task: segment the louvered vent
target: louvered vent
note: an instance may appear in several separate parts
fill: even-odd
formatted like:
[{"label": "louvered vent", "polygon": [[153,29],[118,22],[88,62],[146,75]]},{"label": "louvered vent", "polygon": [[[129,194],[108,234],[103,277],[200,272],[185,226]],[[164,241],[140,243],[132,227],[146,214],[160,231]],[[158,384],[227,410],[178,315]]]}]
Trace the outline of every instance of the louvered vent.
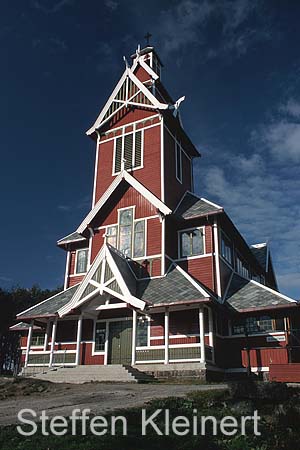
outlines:
[{"label": "louvered vent", "polygon": [[122,137],[116,139],[115,148],[115,173],[120,172],[121,170],[122,151]]},{"label": "louvered vent", "polygon": [[131,169],[132,167],[132,159],[133,141],[133,135],[132,133],[124,136],[124,159],[126,160],[125,164],[125,168],[127,169]]},{"label": "louvered vent", "polygon": [[137,131],[135,135],[135,154],[134,167],[140,167],[142,164],[142,133],[141,131]]}]

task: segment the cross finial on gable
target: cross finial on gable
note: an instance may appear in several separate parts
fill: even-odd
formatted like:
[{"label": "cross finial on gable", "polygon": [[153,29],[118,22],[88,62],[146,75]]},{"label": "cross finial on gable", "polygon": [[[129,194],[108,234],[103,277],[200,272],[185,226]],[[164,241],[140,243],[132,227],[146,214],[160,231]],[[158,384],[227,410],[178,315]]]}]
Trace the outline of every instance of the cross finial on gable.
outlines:
[{"label": "cross finial on gable", "polygon": [[149,47],[150,39],[152,37],[152,33],[151,35],[148,31],[147,33],[144,37],[146,40],[147,47],[148,45]]}]

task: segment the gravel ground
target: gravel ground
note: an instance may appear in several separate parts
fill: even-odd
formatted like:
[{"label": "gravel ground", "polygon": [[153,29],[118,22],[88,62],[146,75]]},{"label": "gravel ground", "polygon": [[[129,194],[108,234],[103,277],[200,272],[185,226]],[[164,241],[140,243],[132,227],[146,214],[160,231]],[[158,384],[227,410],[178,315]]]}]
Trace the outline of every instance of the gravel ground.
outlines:
[{"label": "gravel ground", "polygon": [[226,389],[227,385],[216,385],[152,384],[112,384],[88,383],[79,385],[61,384],[24,380],[17,382],[2,379],[0,382],[0,426],[13,424],[18,422],[17,414],[21,409],[30,408],[34,410],[39,417],[42,410],[46,410],[49,417],[57,415],[69,416],[74,408],[78,408],[82,409],[89,408],[92,414],[100,415],[125,408],[136,407],[140,407],[149,401],[156,398],[177,397],[181,397],[192,391],[204,391],[218,389]]}]

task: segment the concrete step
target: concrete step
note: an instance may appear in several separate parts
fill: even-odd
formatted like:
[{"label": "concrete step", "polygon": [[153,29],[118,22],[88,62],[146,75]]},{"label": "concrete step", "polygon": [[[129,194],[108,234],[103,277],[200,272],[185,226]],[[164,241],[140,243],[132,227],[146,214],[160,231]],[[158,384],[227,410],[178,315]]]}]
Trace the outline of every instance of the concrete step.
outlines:
[{"label": "concrete step", "polygon": [[50,369],[40,368],[41,372],[30,374],[25,372],[24,376],[26,376],[37,379],[59,383],[70,383],[79,384],[92,381],[105,382],[123,382],[132,383],[153,381],[153,376],[149,376],[130,366],[118,365],[110,365],[106,366],[100,365],[89,365],[87,366],[80,366],[65,368],[58,368]]}]

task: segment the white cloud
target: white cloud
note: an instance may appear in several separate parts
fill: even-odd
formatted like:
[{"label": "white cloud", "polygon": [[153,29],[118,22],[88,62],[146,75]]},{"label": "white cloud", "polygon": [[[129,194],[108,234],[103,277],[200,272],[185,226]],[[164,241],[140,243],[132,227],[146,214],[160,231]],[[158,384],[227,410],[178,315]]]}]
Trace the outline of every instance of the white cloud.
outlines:
[{"label": "white cloud", "polygon": [[[196,168],[195,181],[199,180],[198,192],[213,201],[224,206],[226,211],[249,244],[270,241],[273,252],[275,265],[278,269],[280,288],[286,291],[293,288],[293,292],[300,298],[300,206],[297,200],[299,195],[300,187],[300,170],[298,170],[298,177],[290,178],[289,171],[270,170],[269,161],[264,159],[260,154],[255,153],[249,156],[229,154],[218,152],[218,166],[214,164],[204,168],[200,161]],[[293,280],[293,286],[288,284],[287,280],[290,275]]]},{"label": "white cloud", "polygon": [[292,161],[296,162],[300,162],[300,124],[289,122],[284,121],[280,121],[271,125],[263,127],[261,137],[264,142],[269,150],[271,154],[279,160],[286,160],[287,157]]},{"label": "white cloud", "polygon": [[[230,53],[235,53],[238,57],[245,53],[251,46],[259,41],[269,39],[269,33],[266,27],[266,19],[262,24],[261,15],[261,10],[262,4],[256,0],[233,0],[225,2],[220,0],[213,1],[203,0],[198,1],[192,0],[181,0],[175,7],[162,11],[157,25],[156,34],[163,43],[162,52],[166,54],[182,50],[188,46],[195,45],[202,48],[201,55],[202,59],[211,58]],[[210,42],[206,37],[211,33],[205,33],[205,27],[214,22],[214,39],[215,43],[212,47]],[[253,15],[259,22],[259,28],[254,28],[250,26],[249,20]],[[216,22],[221,24],[217,28],[215,25]]]},{"label": "white cloud", "polygon": [[286,103],[281,105],[279,108],[280,111],[286,114],[292,118],[296,119],[300,119],[300,102],[296,101],[295,99],[291,98]]}]

